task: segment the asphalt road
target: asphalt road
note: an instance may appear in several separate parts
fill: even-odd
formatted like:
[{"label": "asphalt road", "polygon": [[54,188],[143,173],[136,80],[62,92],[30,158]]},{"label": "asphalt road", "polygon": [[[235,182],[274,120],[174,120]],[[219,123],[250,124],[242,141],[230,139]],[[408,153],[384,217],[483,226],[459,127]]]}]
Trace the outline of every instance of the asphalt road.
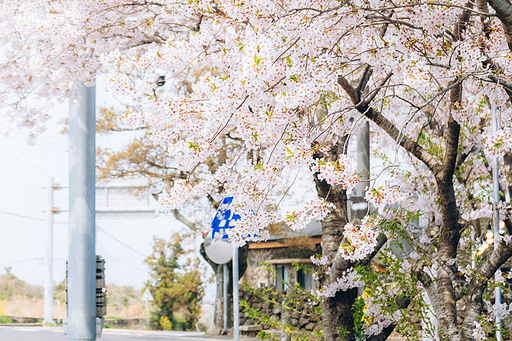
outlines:
[{"label": "asphalt road", "polygon": [[[165,340],[180,341],[231,341],[234,337],[224,336],[216,336],[204,335],[203,333],[168,331],[148,331],[126,330],[118,330],[104,329],[101,337],[97,341],[127,341],[150,340],[157,340],[161,341]],[[43,327],[14,327],[0,326],[0,341],[68,341],[64,335],[61,328]],[[254,341],[260,339],[240,337],[242,341]]]}]

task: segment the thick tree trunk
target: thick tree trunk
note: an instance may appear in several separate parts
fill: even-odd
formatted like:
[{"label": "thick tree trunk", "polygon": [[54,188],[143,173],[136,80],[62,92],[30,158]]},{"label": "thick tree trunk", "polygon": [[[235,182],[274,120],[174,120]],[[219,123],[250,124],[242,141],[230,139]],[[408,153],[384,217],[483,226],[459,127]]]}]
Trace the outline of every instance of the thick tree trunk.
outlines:
[{"label": "thick tree trunk", "polygon": [[[323,257],[329,257],[333,262],[331,268],[330,279],[328,283],[321,283],[327,285],[338,278],[342,277],[344,271],[348,270],[352,266],[350,262],[345,260],[340,257],[336,257],[338,249],[343,239],[343,230],[345,225],[348,221],[346,191],[340,186],[331,186],[324,181],[320,181],[315,177],[316,186],[319,196],[336,205],[336,208],[322,221],[322,253]],[[344,291],[338,291],[334,297],[323,298],[322,304],[323,340],[328,341],[355,340],[353,329],[354,323],[352,307],[357,297],[357,288]],[[343,151],[343,147],[348,138],[345,136],[339,140],[337,144],[331,148],[330,158],[335,161]],[[314,157],[321,157],[319,154]]]},{"label": "thick tree trunk", "polygon": [[[346,291],[338,291],[334,297],[323,298],[322,305],[323,341],[338,341],[345,340],[350,341],[355,340],[354,333],[354,321],[352,307],[358,296],[358,292],[357,287]],[[332,257],[335,261],[331,268],[331,282],[343,276],[343,272],[349,269],[352,264],[348,261],[343,260],[336,256],[338,249],[343,237],[343,228],[347,221],[346,198],[343,192],[341,200],[337,200],[337,208],[323,221],[322,232],[322,256]]]}]

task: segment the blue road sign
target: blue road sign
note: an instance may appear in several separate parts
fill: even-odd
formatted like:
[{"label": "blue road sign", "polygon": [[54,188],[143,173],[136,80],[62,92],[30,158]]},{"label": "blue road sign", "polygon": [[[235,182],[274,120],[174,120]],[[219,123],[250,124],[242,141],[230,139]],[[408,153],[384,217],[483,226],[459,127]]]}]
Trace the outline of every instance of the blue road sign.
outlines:
[{"label": "blue road sign", "polygon": [[222,235],[222,239],[228,239],[228,236],[226,230],[234,227],[234,222],[241,219],[241,216],[235,213],[234,209],[230,208],[226,209],[222,209],[227,205],[231,205],[234,198],[232,197],[227,197],[223,199],[220,207],[215,216],[212,222],[212,238],[215,239],[216,234],[219,233]]}]

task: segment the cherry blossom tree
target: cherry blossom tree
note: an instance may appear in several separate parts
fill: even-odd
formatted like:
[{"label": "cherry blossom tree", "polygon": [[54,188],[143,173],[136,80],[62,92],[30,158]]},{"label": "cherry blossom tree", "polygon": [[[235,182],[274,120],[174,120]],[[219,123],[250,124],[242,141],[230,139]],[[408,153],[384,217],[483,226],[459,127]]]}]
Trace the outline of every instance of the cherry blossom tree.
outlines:
[{"label": "cherry blossom tree", "polygon": [[[472,338],[477,317],[483,310],[483,292],[498,267],[512,255],[511,246],[505,242],[480,266],[469,289],[469,312],[462,323],[458,323],[455,303],[461,292],[456,283],[458,246],[461,234],[477,219],[493,217],[491,199],[487,156],[510,150],[506,137],[510,134],[507,84],[508,48],[505,30],[497,4],[480,4],[477,10],[472,3],[411,3],[261,2],[242,5],[230,2],[192,5],[200,19],[200,29],[183,40],[174,40],[165,46],[156,46],[142,57],[126,58],[114,51],[105,60],[112,68],[144,66],[165,69],[173,80],[188,76],[186,70],[216,66],[195,85],[192,96],[173,94],[163,98],[146,97],[144,109],[131,117],[141,119],[156,128],[155,139],[168,143],[168,150],[185,169],[194,170],[208,157],[218,152],[218,136],[227,131],[245,141],[244,151],[257,150],[261,158],[245,164],[240,163],[236,152],[230,156],[232,161],[210,178],[198,182],[193,175],[162,195],[160,200],[172,209],[193,196],[205,195],[219,185],[238,198],[237,208],[244,218],[232,232],[232,240],[240,244],[255,238],[266,238],[265,226],[282,218],[279,212],[261,210],[262,202],[280,202],[276,192],[292,187],[296,174],[307,174],[315,181],[319,198],[305,203],[302,210],[282,214],[292,228],[302,228],[309,219],[323,219],[323,253],[330,263],[324,285],[323,315],[326,339],[337,339],[341,328],[352,338],[352,304],[357,296],[356,284],[343,281],[354,267],[366,264],[394,233],[384,228],[384,221],[404,221],[405,216],[419,212],[430,222],[437,234],[421,240],[407,229],[407,222],[401,223],[401,230],[422,254],[409,268],[417,284],[426,289],[439,321],[439,336],[452,340]],[[347,223],[346,192],[357,180],[344,157],[350,138],[361,120],[369,120],[375,133],[375,147],[390,171],[386,172],[390,186],[370,188],[367,199],[380,209],[377,216],[367,218],[356,227]],[[128,95],[148,93],[150,79],[129,83],[125,74],[112,78],[112,87]],[[502,135],[491,137],[490,104],[500,106]],[[401,319],[390,315],[368,330],[370,335],[389,329]],[[401,210],[385,209],[401,196]],[[506,207],[502,205],[506,227],[510,227]],[[504,192],[508,183],[502,182]]]},{"label": "cherry blossom tree", "polygon": [[[170,189],[178,179],[188,179],[188,173],[177,168],[173,160],[168,155],[164,147],[153,144],[147,136],[138,136],[121,150],[98,149],[96,166],[98,171],[96,180],[127,179],[139,179],[143,178],[147,181],[152,192],[157,193],[163,189]],[[169,213],[173,215],[175,219],[185,225],[189,231],[197,237],[202,238],[204,234],[209,232],[212,218],[220,206],[220,202],[215,200],[210,194],[207,198],[196,198],[180,208],[173,208]],[[205,252],[204,243],[201,243],[200,252],[215,274],[216,294],[215,328],[220,331],[223,327],[223,265],[214,263]],[[144,130],[150,129],[142,125],[136,128],[129,128],[120,123],[114,109],[110,110],[103,108],[97,122],[96,129],[97,133],[112,134],[123,132],[133,133],[133,129]],[[232,141],[226,136],[224,140],[225,144],[219,154],[205,162],[208,166],[207,172],[213,172],[226,161],[225,150],[235,148],[239,141]],[[241,278],[247,267],[247,246],[239,251],[239,273]],[[228,304],[228,326],[232,324],[232,304]],[[228,283],[228,302],[232,302],[232,290],[233,286]],[[232,261],[228,265],[229,276],[228,281],[232,282]]]},{"label": "cherry blossom tree", "polygon": [[[171,210],[195,198],[223,194],[237,197],[235,208],[243,217],[229,236],[236,245],[268,237],[267,225],[283,220],[293,229],[301,229],[312,219],[322,220],[323,258],[317,261],[324,270],[318,275],[323,285],[317,294],[321,298],[325,340],[356,339],[352,308],[361,289],[376,279],[363,270],[370,266],[387,265],[388,275],[401,284],[387,290],[372,286],[372,296],[366,299],[369,318],[361,335],[372,340],[384,340],[396,326],[399,330],[407,322],[402,312],[408,305],[422,301],[422,289],[427,293],[439,322],[438,338],[448,340],[485,339],[495,332],[482,326],[510,313],[510,305],[487,304],[492,287],[503,284],[492,279],[502,264],[512,256],[510,208],[511,124],[511,95],[512,4],[500,0],[385,1],[268,1],[81,1],[54,4],[38,1],[25,8],[5,1],[13,16],[38,15],[40,22],[21,21],[20,32],[9,43],[10,59],[6,62],[5,75],[29,74],[41,68],[28,85],[12,76],[5,86],[25,91],[36,83],[41,95],[71,95],[71,78],[90,81],[95,71],[111,72],[109,88],[134,103],[125,122],[143,122],[153,128],[151,139],[166,150],[188,177],[174,182],[174,187],[159,196],[163,205]],[[353,136],[365,120],[371,123],[373,156],[384,166],[371,182],[365,197],[377,210],[361,221],[347,221],[347,193],[359,181],[350,161]],[[504,222],[503,234],[494,236],[495,249],[480,255],[478,241],[486,223],[498,209]],[[226,134],[243,142],[226,155],[226,162],[210,175],[204,175],[205,161],[219,153]],[[155,81],[162,75],[172,84],[192,78],[195,70],[205,70],[186,94],[171,85],[163,95],[154,94]],[[496,157],[500,159],[500,203],[493,202],[489,161]],[[391,239],[406,239],[414,250],[405,261],[388,253]],[[303,200],[299,209],[289,210],[283,198],[292,193]],[[410,227],[417,217],[428,221],[428,229],[421,232]],[[498,133],[491,129],[491,108],[499,108]],[[455,303],[462,297],[467,303],[463,318]],[[3,30],[13,32],[7,15]],[[477,266],[471,269],[471,256]]]}]

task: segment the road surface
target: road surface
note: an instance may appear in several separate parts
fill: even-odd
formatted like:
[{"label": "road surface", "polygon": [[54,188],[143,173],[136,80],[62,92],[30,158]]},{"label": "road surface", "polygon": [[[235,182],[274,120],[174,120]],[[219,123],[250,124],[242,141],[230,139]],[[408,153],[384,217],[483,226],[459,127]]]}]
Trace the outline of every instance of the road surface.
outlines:
[{"label": "road surface", "polygon": [[[136,330],[104,329],[101,337],[97,341],[135,341],[150,340],[161,341],[165,340],[176,341],[230,341],[234,338],[227,336],[216,336],[204,335],[203,333],[191,332],[165,331],[144,331]],[[63,335],[62,328],[46,327],[14,327],[0,326],[0,341],[67,341],[66,337]],[[242,341],[254,341],[260,339],[240,337]]]}]

